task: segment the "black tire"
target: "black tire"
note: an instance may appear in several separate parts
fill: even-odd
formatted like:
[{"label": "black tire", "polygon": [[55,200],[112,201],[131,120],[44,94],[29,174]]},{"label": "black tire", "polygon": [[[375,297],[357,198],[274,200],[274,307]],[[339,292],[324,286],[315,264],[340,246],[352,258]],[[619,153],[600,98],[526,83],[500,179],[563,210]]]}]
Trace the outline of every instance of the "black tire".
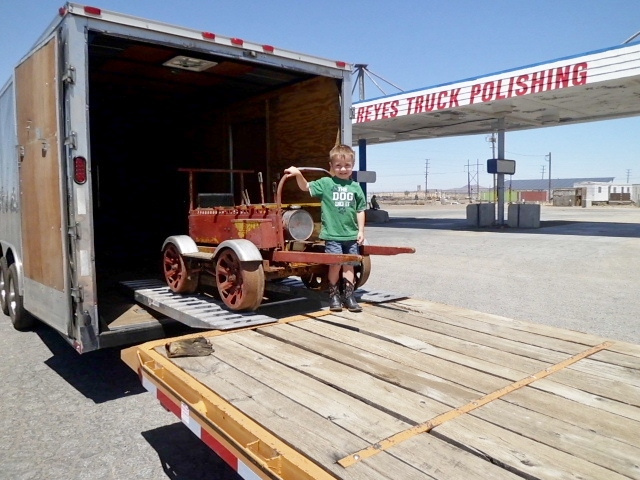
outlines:
[{"label": "black tire", "polygon": [[20,330],[27,330],[33,327],[34,322],[34,318],[24,310],[22,297],[19,293],[18,282],[18,272],[15,264],[12,264],[9,268],[9,273],[7,287],[7,300],[9,313],[9,316],[15,329]]},{"label": "black tire", "polygon": [[2,257],[0,260],[0,310],[6,315],[8,315],[9,311],[7,298],[8,294],[7,287],[9,274],[9,270],[6,258]]}]

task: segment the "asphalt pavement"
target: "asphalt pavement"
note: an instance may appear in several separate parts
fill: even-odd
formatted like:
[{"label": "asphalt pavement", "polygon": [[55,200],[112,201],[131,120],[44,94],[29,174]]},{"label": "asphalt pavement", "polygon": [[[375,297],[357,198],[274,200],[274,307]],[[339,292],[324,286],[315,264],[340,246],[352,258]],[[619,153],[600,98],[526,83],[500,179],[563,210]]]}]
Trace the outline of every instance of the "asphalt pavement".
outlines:
[{"label": "asphalt pavement", "polygon": [[600,335],[609,338],[640,344],[640,302],[638,295],[640,264],[640,207],[542,207],[540,229],[524,229],[501,227],[471,228],[466,220],[466,205],[383,206],[390,214],[390,222],[367,225],[365,235],[371,243],[415,246],[416,254],[372,258],[372,275],[364,288],[385,289],[419,298],[522,320]]},{"label": "asphalt pavement", "polygon": [[[415,246],[416,254],[374,258],[367,289],[388,291],[513,318],[596,334],[606,337],[640,344],[638,273],[640,269],[640,208],[593,207],[588,209],[543,207],[541,229],[527,230],[492,227],[477,229],[467,225],[464,205],[419,205],[396,207],[382,205],[392,218],[388,223],[367,225],[366,236],[371,244]],[[42,324],[28,332],[15,331],[6,317],[0,316],[0,381],[0,480],[156,480],[238,479],[234,472],[204,446],[174,415],[166,411],[141,386],[137,376],[121,361],[119,348],[78,355],[57,333]]]}]

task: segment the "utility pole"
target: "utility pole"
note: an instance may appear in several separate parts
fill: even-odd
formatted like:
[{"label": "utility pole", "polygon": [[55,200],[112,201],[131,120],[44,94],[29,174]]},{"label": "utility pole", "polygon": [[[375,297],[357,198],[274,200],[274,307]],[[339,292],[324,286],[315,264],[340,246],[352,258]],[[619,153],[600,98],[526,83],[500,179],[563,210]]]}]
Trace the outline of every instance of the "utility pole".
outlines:
[{"label": "utility pole", "polygon": [[[468,192],[468,198],[469,202],[472,202],[475,194],[476,199],[479,198],[479,184],[478,175],[479,163],[476,159],[476,169],[475,173],[471,174],[471,165],[468,159],[466,167],[468,175],[468,184],[467,188]],[[474,185],[476,186],[475,191],[474,190]]]},{"label": "utility pole", "polygon": [[490,134],[492,135],[486,137],[486,141],[492,144],[491,146],[492,152],[492,158],[496,158],[495,156],[496,140],[495,133]]},{"label": "utility pole", "polygon": [[544,179],[545,177],[545,165],[543,165],[542,167],[541,176],[542,174],[541,178]]},{"label": "utility pole", "polygon": [[425,201],[427,200],[428,194],[428,177],[429,163],[429,159],[426,159],[425,162]]},{"label": "utility pole", "polygon": [[551,152],[548,152],[550,153],[546,156],[549,164],[548,173],[548,201],[551,202],[551,197],[552,193],[551,186]]},{"label": "utility pole", "polygon": [[476,162],[476,190],[477,200],[480,201],[481,197],[479,188],[480,186],[479,178],[480,166],[479,159],[477,159]]},{"label": "utility pole", "polygon": [[629,183],[631,171],[632,170],[628,169],[626,171],[626,183]]},{"label": "utility pole", "polygon": [[468,195],[468,201],[471,202],[471,185],[470,168],[469,159],[467,162],[468,181],[467,185]]}]

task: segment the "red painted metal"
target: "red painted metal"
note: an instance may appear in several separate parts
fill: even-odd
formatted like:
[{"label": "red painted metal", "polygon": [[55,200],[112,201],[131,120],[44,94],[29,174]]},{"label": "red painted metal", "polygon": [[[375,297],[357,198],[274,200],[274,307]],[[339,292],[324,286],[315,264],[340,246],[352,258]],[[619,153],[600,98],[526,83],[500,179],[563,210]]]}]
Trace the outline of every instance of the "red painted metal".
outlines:
[{"label": "red painted metal", "polygon": [[194,209],[189,216],[189,232],[191,237],[197,243],[214,245],[219,244],[226,240],[237,239],[246,239],[252,242],[260,249],[270,249],[278,247],[277,230],[277,223],[280,219],[275,208],[261,207],[234,207],[228,208],[218,207],[216,208],[204,208]]},{"label": "red painted metal", "polygon": [[360,255],[336,254],[306,252],[290,251],[274,251],[271,256],[272,260],[277,262],[300,263],[329,264],[340,264],[348,262],[361,262],[363,257]]},{"label": "red painted metal", "polygon": [[415,248],[411,247],[397,247],[389,246],[367,245],[362,245],[360,248],[360,253],[363,255],[394,255],[408,253],[415,253]]}]

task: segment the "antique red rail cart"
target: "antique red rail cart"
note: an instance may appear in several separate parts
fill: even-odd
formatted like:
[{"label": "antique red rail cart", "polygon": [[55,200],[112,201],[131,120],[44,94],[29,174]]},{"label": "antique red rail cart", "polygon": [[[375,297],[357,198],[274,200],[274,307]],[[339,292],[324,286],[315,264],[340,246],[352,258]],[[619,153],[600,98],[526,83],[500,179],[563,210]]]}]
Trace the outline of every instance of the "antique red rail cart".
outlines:
[{"label": "antique red rail cart", "polygon": [[[368,279],[371,268],[370,255],[391,255],[414,252],[414,248],[367,245],[361,245],[359,255],[341,255],[324,253],[324,242],[318,238],[320,227],[320,203],[282,203],[283,189],[287,177],[283,176],[277,185],[273,184],[275,203],[266,203],[261,173],[257,173],[260,190],[260,203],[252,203],[244,186],[245,175],[256,173],[248,170],[196,169],[179,169],[189,175],[189,235],[175,235],[166,239],[162,248],[164,277],[171,290],[178,293],[192,293],[203,287],[215,287],[223,303],[232,310],[254,310],[262,303],[266,282],[298,275],[308,288],[319,289],[326,287],[328,265],[356,261],[356,287],[362,286]],[[203,174],[239,176],[239,190],[243,201],[237,206],[231,193],[198,193],[196,177]],[[327,171],[321,168],[301,167],[300,171],[330,175]]]}]

